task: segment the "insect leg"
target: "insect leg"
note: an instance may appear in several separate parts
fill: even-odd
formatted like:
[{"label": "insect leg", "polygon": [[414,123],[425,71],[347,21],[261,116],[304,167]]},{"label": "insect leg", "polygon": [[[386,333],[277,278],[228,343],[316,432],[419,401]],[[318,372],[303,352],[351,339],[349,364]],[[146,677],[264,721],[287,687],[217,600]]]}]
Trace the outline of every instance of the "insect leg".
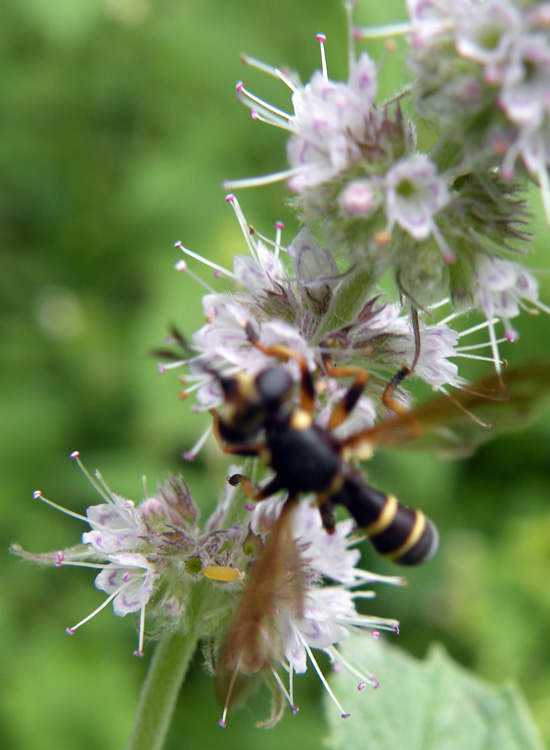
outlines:
[{"label": "insect leg", "polygon": [[411,318],[413,330],[415,346],[415,350],[413,360],[410,368],[404,363],[401,368],[394,376],[387,385],[382,396],[382,401],[385,406],[395,414],[399,416],[405,416],[409,410],[393,397],[394,392],[405,378],[413,374],[419,358],[421,349],[421,338],[417,311],[414,307],[411,312]]},{"label": "insect leg", "polygon": [[323,361],[326,371],[329,376],[334,378],[354,376],[355,380],[349,387],[344,396],[335,406],[332,411],[327,426],[328,430],[333,430],[341,424],[352,411],[363,392],[366,383],[370,375],[363,368],[348,366],[350,367],[334,366],[331,361],[328,354],[323,354]]},{"label": "insect leg", "polygon": [[255,487],[251,480],[243,475],[239,474],[235,474],[227,478],[228,482],[233,486],[241,485],[247,496],[254,502],[258,502],[267,498],[284,488],[281,482],[277,476],[274,476],[267,484],[262,487]]},{"label": "insect leg", "polygon": [[324,528],[329,535],[335,534],[336,520],[334,505],[327,495],[317,495],[317,503]]}]

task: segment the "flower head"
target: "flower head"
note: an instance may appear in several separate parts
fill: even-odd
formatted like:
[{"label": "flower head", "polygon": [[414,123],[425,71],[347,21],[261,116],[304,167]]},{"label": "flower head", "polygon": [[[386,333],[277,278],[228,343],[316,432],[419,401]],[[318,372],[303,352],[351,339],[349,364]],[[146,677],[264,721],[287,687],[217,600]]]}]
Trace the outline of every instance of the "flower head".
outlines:
[{"label": "flower head", "polygon": [[351,65],[348,83],[330,81],[322,72],[317,71],[306,86],[295,90],[292,97],[294,114],[289,120],[289,127],[293,133],[287,147],[288,159],[294,174],[289,181],[289,187],[296,192],[327,182],[341,174],[363,158],[361,145],[366,135],[366,124],[372,119],[374,98],[377,87],[377,73],[375,65],[368,55],[363,54]]},{"label": "flower head", "polygon": [[[354,630],[369,630],[376,634],[382,629],[398,632],[397,621],[358,614],[354,603],[357,598],[372,597],[374,593],[354,591],[358,583],[379,581],[402,586],[404,579],[372,575],[356,567],[360,552],[348,549],[356,540],[348,538],[353,526],[347,522],[337,524],[334,536],[329,536],[322,527],[318,510],[304,500],[292,511],[291,528],[283,521],[289,518],[289,506],[275,501],[266,501],[254,512],[252,524],[267,539],[265,548],[253,571],[251,579],[221,648],[218,687],[224,710],[220,724],[225,727],[228,710],[235,703],[235,691],[241,692],[240,680],[263,671],[275,678],[275,690],[288,702],[294,714],[298,711],[294,698],[294,675],[306,672],[309,661],[343,717],[348,716],[329,686],[313,653],[314,649],[326,652],[333,661],[345,666],[359,681],[360,690],[369,684],[375,688],[379,684],[374,676],[363,672],[344,660],[336,646]],[[273,715],[261,725],[269,727],[281,717],[282,701],[275,699]],[[339,583],[323,585],[323,577]]]},{"label": "flower head", "polygon": [[420,110],[435,117],[442,128],[443,136],[455,140],[460,132],[463,146],[462,160],[471,166],[473,153],[477,162],[499,167],[505,179],[514,180],[518,157],[522,160],[523,167],[539,181],[547,218],[550,222],[550,189],[547,171],[550,160],[550,151],[543,145],[550,103],[550,29],[546,3],[521,6],[509,0],[487,0],[477,3],[462,1],[451,4],[436,1],[424,2],[411,0],[407,3],[412,25],[412,66],[416,77],[415,96]]}]

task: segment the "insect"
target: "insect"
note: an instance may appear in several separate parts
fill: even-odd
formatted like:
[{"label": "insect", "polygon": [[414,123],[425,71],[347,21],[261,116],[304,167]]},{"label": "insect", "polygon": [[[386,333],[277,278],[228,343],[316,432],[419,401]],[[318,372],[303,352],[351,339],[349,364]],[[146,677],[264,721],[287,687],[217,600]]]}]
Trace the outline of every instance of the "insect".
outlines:
[{"label": "insect", "polygon": [[315,493],[323,524],[329,533],[334,530],[334,507],[340,505],[345,507],[379,553],[404,565],[414,565],[428,561],[437,550],[438,536],[435,525],[426,516],[368,485],[346,457],[348,453],[380,446],[435,450],[447,456],[462,456],[501,432],[520,426],[537,413],[548,394],[550,362],[510,370],[503,381],[495,374],[466,389],[430,401],[409,412],[394,403],[392,392],[407,373],[403,368],[389,384],[384,395],[384,403],[399,414],[341,440],[332,433],[354,409],[368,378],[359,368],[338,368],[325,361],[328,375],[339,377],[351,376],[355,379],[333,410],[326,427],[318,426],[313,417],[314,385],[304,358],[283,346],[263,347],[249,331],[250,341],[271,356],[297,360],[301,371],[299,407],[289,402],[293,382],[283,364],[272,364],[253,378],[246,374],[220,380],[225,400],[220,412],[213,411],[215,434],[223,451],[236,455],[261,457],[273,470],[274,476],[258,489],[242,474],[229,477],[231,485],[241,484],[249,496],[257,502],[285,489],[288,496],[243,594],[217,656],[216,683],[219,700],[224,705],[223,726],[227,712],[255,683],[250,678],[269,671],[277,679],[274,664],[281,660],[282,644],[276,618],[286,612],[299,619],[303,613],[304,591],[300,557],[292,536],[291,515],[301,493]]},{"label": "insect", "polygon": [[[282,490],[288,492],[288,502],[293,502],[301,493],[315,493],[324,526],[332,534],[335,526],[335,506],[344,505],[379,553],[403,565],[415,565],[428,561],[437,550],[438,538],[436,527],[421,511],[412,510],[394,498],[367,485],[359,472],[353,470],[345,456],[358,441],[359,435],[339,440],[333,432],[353,410],[362,393],[368,377],[364,369],[348,367],[335,367],[325,358],[327,374],[334,377],[352,376],[354,380],[342,398],[333,409],[325,428],[314,420],[315,394],[314,383],[306,361],[302,356],[284,345],[263,347],[249,326],[247,333],[252,344],[270,356],[297,360],[301,373],[299,406],[289,405],[293,382],[285,366],[279,363],[269,366],[253,377],[244,372],[229,378],[217,376],[224,394],[224,402],[219,412],[211,409],[214,420],[214,433],[222,450],[233,455],[260,457],[274,472],[274,477],[260,488],[255,488],[247,477],[237,473],[228,479],[232,485],[241,484],[252,501],[260,501]],[[383,401],[395,411],[401,410],[391,395],[399,379],[406,374],[403,369],[386,389]],[[416,426],[416,421],[407,416],[407,424]],[[256,441],[262,431],[264,440]]]},{"label": "insect", "polygon": [[[258,457],[273,470],[273,477],[258,488],[246,477],[237,473],[228,479],[232,485],[240,484],[251,499],[258,502],[284,489],[287,494],[282,511],[252,572],[217,656],[217,693],[224,707],[223,723],[229,707],[235,704],[254,683],[250,678],[270,670],[276,679],[274,664],[280,658],[282,645],[277,623],[279,614],[286,611],[299,619],[304,609],[303,567],[291,530],[291,514],[302,493],[315,494],[323,523],[329,533],[335,531],[335,506],[345,507],[379,553],[403,565],[415,565],[428,561],[437,551],[438,537],[436,526],[422,514],[367,484],[359,471],[354,468],[349,457],[381,446],[431,450],[448,457],[464,456],[502,432],[518,428],[538,413],[549,394],[550,362],[510,369],[504,377],[493,375],[469,387],[432,400],[410,411],[402,408],[392,394],[410,370],[402,368],[387,386],[382,400],[394,415],[375,425],[342,439],[333,433],[353,411],[364,390],[369,375],[358,367],[335,367],[327,357],[323,362],[328,377],[353,377],[353,381],[332,411],[325,427],[314,420],[315,384],[304,357],[284,345],[264,346],[249,326],[246,330],[250,343],[275,360],[255,376],[242,372],[228,378],[209,370],[220,384],[224,402],[218,411],[213,409],[214,434],[223,451],[233,455]],[[296,360],[300,370],[299,404],[293,396],[294,383],[281,360]],[[175,338],[185,349],[185,342],[176,331]]]},{"label": "insect", "polygon": [[274,471],[273,478],[257,489],[246,476],[236,474],[228,479],[232,485],[240,484],[254,502],[260,501],[282,490],[288,492],[288,502],[293,502],[301,493],[315,493],[325,529],[332,534],[334,530],[334,508],[339,505],[345,507],[378,553],[401,565],[418,565],[431,559],[439,546],[436,526],[421,511],[412,509],[366,483],[361,473],[352,467],[348,455],[382,446],[432,450],[446,456],[463,456],[501,432],[522,425],[539,407],[539,402],[545,398],[550,375],[550,364],[542,363],[509,371],[503,383],[500,376],[492,375],[469,388],[430,401],[414,410],[406,410],[393,397],[394,389],[410,371],[406,367],[399,371],[386,388],[382,401],[396,415],[346,438],[337,438],[334,431],[352,412],[364,389],[369,374],[357,367],[334,367],[326,357],[324,364],[328,375],[334,377],[352,376],[354,380],[332,411],[325,428],[314,420],[315,392],[314,383],[306,361],[300,354],[283,345],[263,346],[249,326],[246,332],[252,344],[269,356],[297,360],[301,373],[299,406],[293,405],[290,396],[294,385],[285,366],[277,362],[252,377],[245,372],[229,378],[218,376],[225,398],[220,411],[211,410],[214,420],[214,434],[222,450],[233,455],[259,457]]}]

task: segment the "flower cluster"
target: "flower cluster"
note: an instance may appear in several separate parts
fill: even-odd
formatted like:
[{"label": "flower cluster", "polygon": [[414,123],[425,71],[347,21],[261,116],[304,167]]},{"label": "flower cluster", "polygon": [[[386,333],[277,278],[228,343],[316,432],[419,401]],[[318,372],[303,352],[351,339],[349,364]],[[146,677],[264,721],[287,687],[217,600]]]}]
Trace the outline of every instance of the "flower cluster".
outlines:
[{"label": "flower cluster", "polygon": [[[390,268],[398,291],[412,310],[422,313],[427,323],[435,321],[433,309],[447,300],[453,311],[478,310],[486,316],[495,367],[500,368],[494,323],[503,322],[508,340],[515,338],[508,321],[526,304],[545,309],[538,301],[536,280],[517,264],[515,257],[527,245],[524,172],[514,176],[510,167],[518,153],[540,182],[544,202],[549,205],[544,138],[550,89],[547,76],[548,16],[546,5],[521,9],[508,0],[475,3],[409,0],[410,23],[379,30],[353,27],[353,3],[347,4],[352,30],[348,82],[331,81],[324,53],[325,35],[318,35],[322,52],[322,70],[315,73],[305,85],[295,75],[245,56],[243,61],[281,80],[292,92],[292,112],[285,113],[237,84],[238,98],[250,108],[254,118],[288,131],[288,170],[264,177],[225,182],[231,190],[286,178],[294,196],[294,205],[306,227],[321,229],[328,259],[318,265],[317,283],[330,278],[334,314],[327,310],[318,331],[326,338],[336,333],[337,323],[352,326],[377,294],[381,277]],[[400,95],[382,105],[376,103],[377,68],[366,53],[356,54],[353,39],[405,31],[410,45],[408,59],[416,81]],[[429,154],[417,151],[414,120],[404,118],[399,102],[405,97],[413,101],[422,117],[432,116],[440,136]],[[503,283],[510,282],[504,290],[490,287],[496,265]],[[497,299],[503,290],[509,301],[506,313]],[[522,285],[513,283],[519,272],[523,278]],[[501,148],[506,137],[509,143],[505,155]],[[376,370],[376,356],[368,364]]]},{"label": "flower cluster", "polygon": [[[174,477],[154,495],[147,497],[138,505],[112,492],[99,473],[94,477],[87,472],[76,452],[71,454],[104,502],[88,507],[85,517],[58,506],[37,491],[34,496],[58,510],[87,523],[92,529],[83,533],[81,545],[50,553],[32,554],[13,544],[11,551],[25,559],[58,567],[75,566],[100,570],[95,579],[95,586],[108,595],[99,607],[65,632],[72,634],[111,603],[116,615],[139,614],[139,640],[135,655],[143,657],[143,651],[147,608],[147,633],[153,633],[167,629],[208,639],[216,636],[227,620],[233,598],[246,583],[280,510],[280,500],[262,503],[254,509],[245,506],[245,522],[223,529],[237,501],[235,488],[228,485],[217,509],[200,533],[199,514],[185,482]],[[376,583],[404,585],[404,578],[375,575],[357,567],[360,556],[351,520],[338,523],[333,536],[327,537],[316,506],[305,500],[294,512],[292,533],[299,565],[297,572],[304,590],[304,607],[300,617],[281,615],[276,626],[280,638],[281,668],[288,676],[288,688],[280,681],[281,694],[297,712],[293,694],[293,675],[305,672],[309,658],[342,715],[348,716],[327,684],[311,649],[326,651],[334,665],[347,668],[358,681],[358,689],[378,686],[377,677],[347,662],[336,646],[353,631],[369,630],[376,638],[380,630],[398,631],[398,621],[360,614],[355,607],[355,599],[374,597],[373,591],[357,590],[361,585]],[[193,611],[189,604],[193,589],[202,586],[200,611]],[[265,726],[279,719],[277,715],[271,717]]]},{"label": "flower cluster", "polygon": [[[462,356],[488,360],[500,372],[499,344],[518,339],[512,322],[524,308],[549,311],[538,299],[538,283],[519,261],[529,241],[524,193],[528,176],[537,178],[550,221],[550,196],[547,173],[550,152],[550,5],[509,0],[407,0],[410,22],[381,30],[357,28],[353,22],[354,1],[346,2],[350,28],[349,72],[345,83],[329,78],[323,35],[319,33],[322,65],[305,85],[295,74],[245,56],[243,62],[279,79],[292,93],[288,114],[237,84],[237,98],[251,109],[253,118],[287,131],[288,168],[274,175],[225,183],[230,190],[286,179],[302,227],[293,239],[283,241],[283,225],[278,221],[273,240],[252,229],[233,193],[227,196],[242,232],[247,252],[235,257],[230,270],[176,242],[184,257],[175,266],[202,285],[205,324],[187,339],[174,328],[170,340],[179,349],[164,356],[161,371],[186,366],[184,396],[195,393],[197,409],[212,412],[219,433],[220,412],[229,407],[226,384],[242,372],[251,378],[267,370],[278,355],[292,382],[304,384],[304,369],[311,377],[310,410],[301,409],[313,430],[325,431],[340,467],[332,473],[318,506],[340,494],[347,478],[360,475],[348,453],[361,447],[344,440],[388,418],[387,407],[398,413],[413,400],[401,380],[413,375],[441,392],[466,385],[457,363]],[[99,475],[91,477],[73,454],[104,501],[78,517],[90,526],[77,548],[36,556],[14,547],[13,551],[36,562],[97,568],[96,586],[108,595],[100,607],[69,630],[70,634],[111,602],[117,615],[139,614],[139,656],[143,651],[146,607],[149,634],[177,633],[213,644],[219,659],[224,653],[223,633],[244,597],[287,513],[292,525],[288,557],[291,576],[272,582],[266,611],[258,601],[249,636],[218,690],[224,707],[223,726],[248,652],[253,658],[247,674],[265,673],[278,694],[269,724],[277,720],[285,698],[295,712],[293,677],[311,662],[343,716],[347,715],[327,684],[311,649],[325,651],[335,665],[349,669],[362,687],[378,683],[368,671],[345,662],[336,645],[354,630],[398,630],[396,621],[359,615],[355,602],[372,594],[358,589],[363,583],[403,584],[403,579],[378,576],[359,569],[352,522],[322,519],[314,499],[276,495],[251,508],[242,488],[226,484],[219,505],[203,529],[186,484],[176,478],[137,505],[114,494]],[[377,102],[377,64],[364,52],[356,53],[358,39],[397,32],[406,34],[408,63],[416,81],[385,103]],[[430,151],[418,150],[414,114],[432,120],[440,135]],[[188,266],[189,259],[202,262],[230,288],[219,292]],[[346,387],[343,378],[362,369],[365,391]],[[487,331],[487,344],[460,341],[481,328]],[[261,446],[236,453],[272,460]],[[266,427],[260,415],[250,431],[254,440]],[[282,406],[290,412],[298,402],[297,389]],[[248,473],[256,480],[265,467],[260,460]],[[468,327],[461,321],[473,311],[480,318]],[[298,592],[299,606],[289,606],[292,591]],[[184,457],[192,459],[206,435]],[[274,480],[261,488],[291,486]],[[258,658],[257,640],[268,657]],[[248,497],[256,498],[248,478]]]},{"label": "flower cluster", "polygon": [[550,192],[547,172],[550,161],[549,121],[550,111],[550,4],[542,2],[515,3],[510,0],[487,0],[477,3],[461,0],[452,3],[414,0],[407,0],[411,21],[412,67],[416,78],[415,97],[420,111],[436,118],[444,137],[452,137],[459,128],[462,136],[462,160],[497,165],[504,179],[513,180],[518,163],[540,183],[547,216],[550,221]]}]

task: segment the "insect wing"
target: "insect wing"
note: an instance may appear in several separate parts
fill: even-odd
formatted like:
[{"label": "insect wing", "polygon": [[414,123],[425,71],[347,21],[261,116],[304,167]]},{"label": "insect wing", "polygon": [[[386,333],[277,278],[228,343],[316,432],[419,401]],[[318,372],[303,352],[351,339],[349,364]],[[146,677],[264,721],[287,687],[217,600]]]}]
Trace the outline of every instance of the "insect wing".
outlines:
[{"label": "insect wing", "polygon": [[303,617],[304,586],[303,565],[292,534],[291,511],[294,504],[287,502],[271,531],[265,547],[251,574],[250,580],[242,596],[218,654],[216,672],[216,692],[221,704],[227,709],[237,704],[254,687],[254,682],[247,679],[270,667],[274,660],[282,658],[283,654],[282,636],[280,630],[281,620],[286,614],[298,618]]},{"label": "insect wing", "polygon": [[388,419],[344,441],[344,447],[354,450],[384,446],[418,450],[430,450],[444,457],[453,458],[467,456],[479,446],[503,433],[520,428],[539,414],[550,397],[550,362],[512,368],[501,376],[492,375],[464,389],[457,389],[450,394],[429,401],[404,415]]}]

